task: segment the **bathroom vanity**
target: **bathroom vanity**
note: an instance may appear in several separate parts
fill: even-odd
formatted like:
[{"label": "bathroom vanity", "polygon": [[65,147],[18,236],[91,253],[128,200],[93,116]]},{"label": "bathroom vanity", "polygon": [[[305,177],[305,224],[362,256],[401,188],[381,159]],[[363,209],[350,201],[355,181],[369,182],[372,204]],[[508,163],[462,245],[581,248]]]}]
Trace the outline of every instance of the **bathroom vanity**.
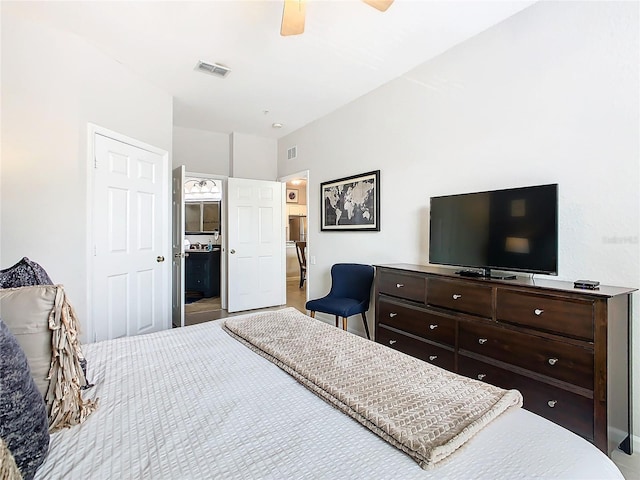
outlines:
[{"label": "bathroom vanity", "polygon": [[220,270],[221,248],[218,246],[214,246],[212,251],[204,250],[195,250],[191,249],[187,251],[188,255],[185,259],[185,279],[186,291],[189,293],[201,293],[204,298],[216,297],[220,296]]}]

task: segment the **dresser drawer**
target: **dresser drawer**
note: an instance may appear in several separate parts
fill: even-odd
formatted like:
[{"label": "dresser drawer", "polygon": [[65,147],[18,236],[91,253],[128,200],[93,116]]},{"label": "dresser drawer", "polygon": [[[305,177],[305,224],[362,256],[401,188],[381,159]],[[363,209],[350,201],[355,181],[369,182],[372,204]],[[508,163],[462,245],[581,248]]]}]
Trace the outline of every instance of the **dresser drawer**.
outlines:
[{"label": "dresser drawer", "polygon": [[476,315],[488,318],[492,317],[492,288],[488,286],[479,285],[453,280],[446,280],[438,278],[429,278],[427,282],[427,303],[436,306]]},{"label": "dresser drawer", "polygon": [[441,347],[436,346],[424,341],[401,334],[380,326],[376,332],[376,341],[382,344],[442,368],[453,371],[455,367],[455,356],[454,351]]},{"label": "dresser drawer", "polygon": [[478,323],[460,321],[459,327],[459,349],[473,352],[511,364],[588,389],[593,390],[594,386],[594,356],[592,350],[563,342]]},{"label": "dresser drawer", "polygon": [[589,440],[594,440],[593,431],[594,427],[593,418],[593,400],[588,398],[550,385],[468,357],[460,355],[458,359],[458,370],[460,374],[492,384],[505,389],[517,389],[522,393],[524,401],[524,408],[544,417],[576,433]]},{"label": "dresser drawer", "polygon": [[379,270],[377,279],[379,292],[380,293],[417,302],[424,304],[425,300],[425,290],[426,278],[400,273],[395,271]]},{"label": "dresser drawer", "polygon": [[455,346],[455,320],[436,313],[399,304],[394,302],[381,299],[379,302],[379,308],[378,315],[379,323],[420,336],[433,341]]},{"label": "dresser drawer", "polygon": [[592,301],[547,297],[540,295],[533,295],[499,288],[497,292],[497,320],[530,327],[588,340],[594,340],[594,305]]}]

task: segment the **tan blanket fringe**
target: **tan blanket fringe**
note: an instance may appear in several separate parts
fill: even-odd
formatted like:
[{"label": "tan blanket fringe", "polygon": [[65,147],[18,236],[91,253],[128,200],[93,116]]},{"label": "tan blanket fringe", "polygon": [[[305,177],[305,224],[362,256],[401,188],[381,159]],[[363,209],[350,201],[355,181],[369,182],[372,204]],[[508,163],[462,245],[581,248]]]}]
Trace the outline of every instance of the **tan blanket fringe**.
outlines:
[{"label": "tan blanket fringe", "polygon": [[413,458],[424,469],[432,468],[440,461],[452,454],[492,420],[509,409],[522,406],[522,397],[518,391],[506,390],[452,373],[386,347],[312,319],[291,308],[225,320],[224,328],[229,334],[274,363],[322,398]]},{"label": "tan blanket fringe", "polygon": [[15,460],[13,456],[9,450],[5,442],[0,437],[0,480],[22,480],[22,476],[16,464]]},{"label": "tan blanket fringe", "polygon": [[49,419],[49,428],[50,432],[82,423],[97,407],[97,400],[83,400],[81,388],[86,385],[86,379],[79,360],[84,358],[80,349],[78,321],[75,311],[68,301],[61,285],[57,285],[55,303],[48,320],[49,328],[52,332],[52,356],[48,379],[55,379],[50,385],[45,398]]}]

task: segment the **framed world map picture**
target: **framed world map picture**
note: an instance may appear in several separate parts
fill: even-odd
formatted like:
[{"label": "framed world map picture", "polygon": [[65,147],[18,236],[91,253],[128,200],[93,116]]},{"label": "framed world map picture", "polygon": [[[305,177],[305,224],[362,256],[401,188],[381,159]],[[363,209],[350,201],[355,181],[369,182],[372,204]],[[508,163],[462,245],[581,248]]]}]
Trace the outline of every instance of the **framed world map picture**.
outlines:
[{"label": "framed world map picture", "polygon": [[380,170],[321,183],[320,187],[321,195],[321,231],[380,231]]}]

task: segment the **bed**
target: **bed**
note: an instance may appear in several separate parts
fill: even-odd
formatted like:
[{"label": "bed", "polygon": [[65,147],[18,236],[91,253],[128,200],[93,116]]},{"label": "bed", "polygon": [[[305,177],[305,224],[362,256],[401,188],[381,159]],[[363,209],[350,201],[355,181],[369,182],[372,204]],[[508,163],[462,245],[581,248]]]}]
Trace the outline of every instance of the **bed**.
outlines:
[{"label": "bed", "polygon": [[[83,393],[89,398],[98,399],[98,407],[83,423],[51,434],[48,455],[36,474],[36,479],[194,479],[215,478],[312,479],[339,478],[366,479],[521,478],[624,478],[610,459],[588,442],[565,429],[521,408],[510,408],[481,429],[459,449],[430,469],[423,469],[408,455],[322,399],[272,362],[258,354],[224,330],[224,319],[183,328],[85,345],[83,351],[88,363],[88,376],[95,385]],[[233,318],[250,320],[261,314],[253,313]],[[343,335],[351,334],[329,327]],[[291,308],[280,313],[291,315]]]}]

